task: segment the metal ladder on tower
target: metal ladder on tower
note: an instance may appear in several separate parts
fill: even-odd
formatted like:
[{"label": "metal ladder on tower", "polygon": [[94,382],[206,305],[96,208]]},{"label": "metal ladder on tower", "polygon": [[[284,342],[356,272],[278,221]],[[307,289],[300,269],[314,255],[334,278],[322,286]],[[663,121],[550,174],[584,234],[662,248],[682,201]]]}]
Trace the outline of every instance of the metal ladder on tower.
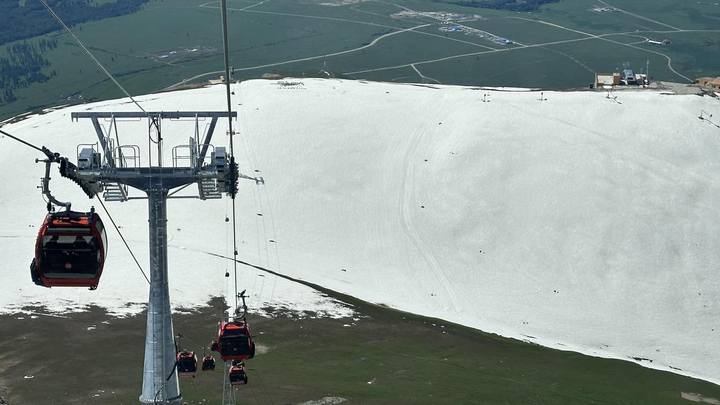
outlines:
[{"label": "metal ladder on tower", "polygon": [[[117,182],[103,183],[104,189],[103,198],[107,201],[127,201],[128,197],[128,186]],[[108,151],[105,153],[111,153],[111,158],[120,168],[126,167],[125,159],[120,148],[114,148],[114,139],[110,138],[108,140]]]},{"label": "metal ladder on tower", "polygon": [[103,198],[107,201],[126,201],[128,194],[127,186],[116,183],[104,183],[104,189]]}]

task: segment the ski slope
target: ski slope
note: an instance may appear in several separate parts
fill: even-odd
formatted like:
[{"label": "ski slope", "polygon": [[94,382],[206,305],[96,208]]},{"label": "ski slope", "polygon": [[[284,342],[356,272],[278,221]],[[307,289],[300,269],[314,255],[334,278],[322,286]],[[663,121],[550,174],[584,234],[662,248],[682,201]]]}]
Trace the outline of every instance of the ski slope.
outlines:
[{"label": "ski slope", "polygon": [[[715,174],[720,173],[720,129],[697,118],[701,111],[719,112],[720,103],[714,98],[645,91],[619,91],[614,101],[601,92],[544,92],[545,102],[534,92],[311,79],[249,81],[233,87],[240,119],[236,150],[243,174],[264,176],[265,186],[242,182],[238,201],[240,258],[361,299],[556,348],[631,361],[720,383],[720,278],[716,272],[720,263],[720,188]],[[0,155],[6,180],[0,186],[0,205],[5,213],[0,220],[0,253],[7,259],[0,269],[0,308],[7,312],[33,304],[64,310],[96,304],[119,314],[141,310],[148,288],[113,231],[109,259],[97,292],[35,288],[27,272],[35,234],[45,212],[36,185],[43,169],[32,161],[38,154],[7,139],[0,139]],[[170,274],[171,299],[177,308],[191,308],[228,292],[226,262],[205,252],[231,256],[231,230],[224,220],[229,211],[229,199],[211,201],[177,200],[169,202]],[[76,144],[96,141],[90,122],[70,122],[70,111],[135,110],[125,99],[64,108],[3,127],[6,131],[74,157]],[[252,294],[251,307],[283,307],[346,317],[351,310],[304,287],[240,266],[239,283]],[[146,110],[223,110],[224,88],[213,87],[139,97]],[[143,264],[147,262],[147,210],[144,200],[108,204]],[[193,122],[176,122],[163,128],[166,146],[185,143],[194,132]],[[92,205],[69,181],[55,178],[52,186],[60,199],[72,199],[77,210]],[[120,123],[121,143],[147,144],[145,122]],[[226,143],[226,123],[220,123],[213,143]]]}]

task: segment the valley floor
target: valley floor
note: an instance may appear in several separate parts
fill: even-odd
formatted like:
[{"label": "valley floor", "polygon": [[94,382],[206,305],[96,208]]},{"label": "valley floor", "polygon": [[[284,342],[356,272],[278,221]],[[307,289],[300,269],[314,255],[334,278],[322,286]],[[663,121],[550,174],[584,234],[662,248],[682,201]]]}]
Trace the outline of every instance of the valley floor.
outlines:
[{"label": "valley floor", "polygon": [[[250,316],[259,350],[256,358],[248,361],[249,384],[235,391],[237,403],[276,404],[306,404],[325,399],[325,403],[374,404],[452,404],[465,403],[510,404],[690,404],[698,400],[711,401],[720,397],[720,386],[687,377],[650,369],[629,362],[597,358],[542,347],[481,332],[435,319],[421,317],[388,309],[340,296],[352,305],[356,315],[345,319],[317,318],[310,313],[267,312],[271,317]],[[29,313],[0,316],[0,383],[10,404],[54,403],[59,404],[136,404],[140,390],[145,313],[119,318],[110,316],[99,308],[67,315],[47,314],[40,308],[26,308]],[[183,334],[180,345],[201,355],[215,330],[218,318],[224,311],[223,300],[215,299],[200,309],[175,315],[175,332]],[[218,404],[222,397],[222,367],[219,362],[215,371],[201,372],[196,379],[181,379],[181,390],[186,404]]]}]

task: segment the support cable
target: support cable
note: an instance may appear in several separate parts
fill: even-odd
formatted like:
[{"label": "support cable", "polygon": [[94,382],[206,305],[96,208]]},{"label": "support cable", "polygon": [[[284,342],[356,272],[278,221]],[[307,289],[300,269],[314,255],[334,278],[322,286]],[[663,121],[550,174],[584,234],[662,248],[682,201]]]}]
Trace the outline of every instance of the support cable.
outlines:
[{"label": "support cable", "polygon": [[[234,133],[232,125],[232,113],[231,94],[230,79],[229,56],[228,31],[227,26],[227,0],[221,0],[221,13],[223,33],[224,58],[225,72],[226,95],[228,114],[228,125],[230,140],[230,154],[231,166],[235,166],[234,145]],[[236,206],[235,202],[236,192],[231,195],[232,201],[232,213],[233,235],[233,257],[236,259],[238,255],[236,221]],[[234,274],[234,283],[235,309],[237,312],[238,304],[238,289],[237,266],[237,261],[233,260]]]},{"label": "support cable", "polygon": [[102,200],[98,194],[97,198],[106,214],[110,220],[127,249],[130,254],[135,262],[138,268],[147,282],[150,284],[150,280],[137,259],[134,253],[127,242],[122,233],[107,209]]},{"label": "support cable", "polygon": [[83,43],[54,11],[45,0],[39,0],[48,11],[63,27],[74,39],[91,59],[97,64],[100,68],[125,94],[141,111],[146,112],[134,98],[129,93],[88,49]]},{"label": "support cable", "polygon": [[8,133],[0,129],[0,133],[23,144],[39,151],[45,154],[45,152],[43,149],[23,140]]},{"label": "support cable", "polygon": [[[274,222],[274,214],[272,213],[271,202],[264,190],[257,191],[253,187],[253,194],[258,212],[262,214],[261,219],[256,221],[257,237],[263,236],[258,241],[258,261],[262,256],[262,246],[265,246],[265,256],[267,266],[271,266],[270,254],[268,250],[268,246],[269,240],[267,236],[266,224],[265,217],[269,213],[272,226],[272,240],[277,240],[277,233]],[[243,152],[251,167],[258,167],[257,155],[247,138],[242,138]],[[280,263],[277,243],[273,243],[276,260],[276,267],[280,269]],[[273,277],[270,299],[272,301],[274,294],[277,280]],[[268,206],[268,212],[265,211],[263,200],[265,194]],[[262,298],[262,293],[264,289],[265,278],[260,288],[260,295]]]}]

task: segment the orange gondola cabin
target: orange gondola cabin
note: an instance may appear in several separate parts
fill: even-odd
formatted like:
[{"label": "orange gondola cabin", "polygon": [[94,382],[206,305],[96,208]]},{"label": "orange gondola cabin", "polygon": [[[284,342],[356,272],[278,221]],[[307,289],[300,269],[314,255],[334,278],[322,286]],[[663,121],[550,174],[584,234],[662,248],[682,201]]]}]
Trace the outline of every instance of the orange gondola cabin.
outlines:
[{"label": "orange gondola cabin", "polygon": [[102,273],[107,251],[107,238],[105,228],[98,214],[92,210],[88,213],[68,211],[49,213],[39,231],[35,248],[35,256],[30,266],[32,279],[35,284],[47,287],[87,287],[93,290],[97,288]]},{"label": "orange gondola cabin", "polygon": [[212,343],[212,350],[220,353],[221,358],[225,361],[234,360],[244,360],[253,358],[255,354],[255,346],[247,323],[243,321],[236,321],[228,322],[222,321],[219,326],[218,335],[218,339]]}]

